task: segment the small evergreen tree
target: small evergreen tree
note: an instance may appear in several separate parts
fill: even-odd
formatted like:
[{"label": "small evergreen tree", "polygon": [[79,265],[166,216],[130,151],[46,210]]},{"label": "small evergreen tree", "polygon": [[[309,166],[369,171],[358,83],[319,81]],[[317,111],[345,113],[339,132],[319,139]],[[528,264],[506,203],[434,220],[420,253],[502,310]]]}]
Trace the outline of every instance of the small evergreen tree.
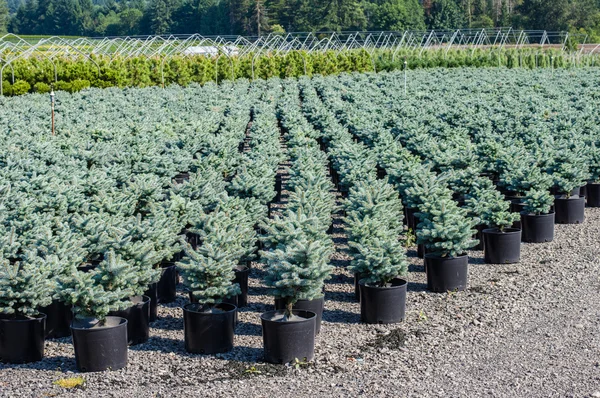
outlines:
[{"label": "small evergreen tree", "polygon": [[421,223],[418,226],[417,237],[418,243],[423,244],[430,253],[441,257],[455,257],[464,255],[468,249],[474,246],[478,243],[473,237],[476,231],[473,228],[477,221],[467,217],[466,210],[458,207],[454,201],[445,197],[433,197],[428,204],[428,210],[420,214]]},{"label": "small evergreen tree", "polygon": [[491,228],[498,228],[502,231],[506,228],[512,226],[514,222],[520,218],[519,214],[510,212],[510,202],[506,201],[500,192],[489,186],[483,187],[476,187],[470,197],[466,201],[467,206],[471,214],[480,222],[487,225]]},{"label": "small evergreen tree", "polygon": [[27,259],[13,263],[5,258],[0,258],[0,314],[8,315],[17,318],[37,315],[39,313],[38,309],[50,304],[52,300],[53,282],[51,278],[51,267],[47,265],[45,261],[31,253]]},{"label": "small evergreen tree", "polygon": [[525,204],[524,211],[527,214],[532,214],[536,215],[547,214],[549,213],[554,202],[554,198],[552,196],[548,191],[542,190],[530,190],[524,198],[523,203]]},{"label": "small evergreen tree", "polygon": [[70,272],[61,275],[58,279],[59,286],[58,290],[62,301],[67,304],[72,305],[76,319],[94,318],[101,323],[111,311],[117,311],[133,306],[130,297],[143,294],[146,288],[136,273],[135,269],[113,252],[109,251],[104,255],[104,259],[92,272],[85,272],[77,271],[76,267],[71,267]]},{"label": "small evergreen tree", "polygon": [[277,249],[267,252],[260,252],[266,265],[265,285],[274,288],[273,295],[284,300],[285,304],[285,311],[284,320],[291,319],[293,305],[299,300],[311,300],[322,296],[322,292],[324,281],[329,278],[333,267],[328,263],[332,252],[331,248],[320,240],[311,241],[305,236],[292,240],[283,245],[279,245]]},{"label": "small evergreen tree", "polygon": [[220,250],[220,247],[208,242],[203,242],[201,246],[194,250],[191,245],[182,239],[182,246],[187,256],[179,262],[177,262],[177,266],[184,280],[184,284],[190,289],[192,295],[205,309],[209,310],[216,304],[220,303],[223,299],[237,295],[241,293],[239,285],[231,283],[235,277],[234,270],[237,264],[231,252]]}]

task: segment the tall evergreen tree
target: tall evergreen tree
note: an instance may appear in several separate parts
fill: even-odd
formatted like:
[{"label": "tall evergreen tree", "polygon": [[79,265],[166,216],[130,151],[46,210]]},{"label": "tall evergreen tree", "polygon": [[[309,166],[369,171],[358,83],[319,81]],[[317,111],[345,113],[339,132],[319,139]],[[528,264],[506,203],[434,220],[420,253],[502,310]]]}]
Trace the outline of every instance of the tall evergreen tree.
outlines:
[{"label": "tall evergreen tree", "polygon": [[455,0],[434,0],[432,4],[431,11],[427,19],[427,24],[429,29],[440,30],[452,30],[462,28],[466,26],[465,16],[463,10],[458,5]]},{"label": "tall evergreen tree", "polygon": [[0,33],[4,33],[7,32],[8,25],[9,19],[9,10],[8,5],[6,0],[0,0]]}]

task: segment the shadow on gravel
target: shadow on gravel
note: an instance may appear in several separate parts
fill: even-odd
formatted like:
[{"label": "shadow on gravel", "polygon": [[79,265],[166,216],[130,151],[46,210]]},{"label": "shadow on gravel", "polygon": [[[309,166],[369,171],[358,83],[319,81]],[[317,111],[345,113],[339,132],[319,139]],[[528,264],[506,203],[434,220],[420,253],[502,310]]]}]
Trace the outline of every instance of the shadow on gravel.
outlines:
[{"label": "shadow on gravel", "polygon": [[357,301],[355,297],[354,292],[326,292],[325,294],[325,298],[326,302],[329,301],[334,301],[352,303],[358,302]]},{"label": "shadow on gravel", "polygon": [[270,296],[271,292],[275,289],[264,287],[256,287],[254,286],[249,288],[249,290],[248,295],[253,296]]},{"label": "shadow on gravel", "polygon": [[408,270],[410,272],[425,272],[425,268],[424,265],[416,265],[411,263],[410,265],[409,263]]},{"label": "shadow on gravel", "polygon": [[183,330],[183,318],[170,316],[162,316],[156,321],[151,323],[151,328],[171,331],[178,330]]},{"label": "shadow on gravel", "polygon": [[257,279],[262,281],[264,278],[266,274],[266,272],[262,269],[256,268],[252,268],[249,275],[250,278]]},{"label": "shadow on gravel", "polygon": [[329,284],[337,284],[352,285],[353,287],[354,282],[354,278],[344,274],[336,274],[331,276],[331,277],[327,282],[326,280],[326,285]]},{"label": "shadow on gravel", "polygon": [[234,344],[233,350],[228,353],[221,355],[223,359],[234,362],[240,361],[245,362],[255,363],[258,361],[262,361],[264,356],[264,350],[262,347],[260,348],[244,346],[239,346]]},{"label": "shadow on gravel", "polygon": [[150,339],[145,343],[129,347],[129,351],[156,351],[164,353],[168,353],[187,354],[185,350],[183,335],[182,334],[181,339],[175,339],[167,338],[156,336],[152,336],[152,333],[150,333]]},{"label": "shadow on gravel", "polygon": [[425,283],[410,282],[407,287],[407,291],[414,292],[426,292],[427,290],[427,284]]},{"label": "shadow on gravel", "polygon": [[235,334],[237,335],[250,336],[262,336],[262,327],[259,325],[251,323],[244,322],[240,322],[235,329]]},{"label": "shadow on gravel", "polygon": [[329,310],[325,307],[322,318],[323,321],[334,323],[360,323],[360,315],[356,313],[340,310]]},{"label": "shadow on gravel", "polygon": [[16,369],[14,368],[23,369],[52,371],[67,372],[65,371],[77,372],[76,365],[74,357],[60,356],[46,356],[41,361],[24,364],[10,364],[0,363],[0,370],[7,369]]},{"label": "shadow on gravel", "polygon": [[474,257],[469,256],[468,259],[468,263],[471,264],[481,265],[485,264],[484,258],[480,258]]},{"label": "shadow on gravel", "polygon": [[416,247],[414,248],[408,249],[406,252],[407,257],[410,258],[417,258],[418,256],[417,248]]}]

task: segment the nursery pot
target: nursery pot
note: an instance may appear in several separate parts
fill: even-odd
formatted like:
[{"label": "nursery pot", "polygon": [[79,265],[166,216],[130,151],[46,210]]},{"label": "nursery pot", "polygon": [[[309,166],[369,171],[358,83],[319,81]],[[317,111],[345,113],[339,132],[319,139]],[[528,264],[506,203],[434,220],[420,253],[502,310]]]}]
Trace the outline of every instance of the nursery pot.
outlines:
[{"label": "nursery pot", "polygon": [[456,257],[440,257],[434,254],[426,254],[424,260],[427,277],[427,288],[434,292],[460,291],[466,289],[468,277],[468,255]]},{"label": "nursery pot", "polygon": [[[237,326],[239,322],[237,308],[239,308],[238,305],[238,297],[240,296],[235,296],[231,297],[228,297],[222,298],[222,303],[230,304],[236,306],[236,309],[234,318],[235,326]],[[198,303],[198,300],[193,296],[192,291],[188,292],[189,298],[190,303]]]},{"label": "nursery pot", "polygon": [[587,206],[590,207],[600,207],[600,183],[593,183],[591,182],[587,184]]},{"label": "nursery pot", "polygon": [[503,233],[499,228],[492,228],[483,230],[484,244],[484,261],[488,264],[507,264],[518,263],[520,260],[521,229],[505,228]]},{"label": "nursery pot", "polygon": [[[316,326],[316,334],[320,333],[321,326],[322,316],[324,309],[324,297],[311,300],[298,300],[293,306],[293,310],[302,310],[316,313],[316,318],[315,322]],[[275,310],[281,310],[285,309],[285,300],[281,298],[275,298]]]},{"label": "nursery pot", "polygon": [[585,198],[578,196],[572,196],[568,198],[562,196],[560,197],[556,197],[555,202],[555,222],[558,224],[576,224],[583,223],[585,216]]},{"label": "nursery pot", "polygon": [[383,287],[373,286],[365,284],[364,281],[360,281],[361,303],[361,320],[366,323],[373,324],[384,324],[397,323],[403,320],[405,316],[407,281],[399,278],[395,278],[387,286]]},{"label": "nursery pot", "polygon": [[127,326],[128,346],[137,345],[147,342],[149,338],[149,329],[150,309],[151,301],[150,297],[144,295],[130,298],[134,305],[126,309],[118,311],[112,311],[109,315],[123,318],[127,320]]},{"label": "nursery pot", "polygon": [[487,229],[487,225],[483,224],[479,224],[475,226],[476,231],[477,231],[475,235],[474,234],[474,239],[478,241],[479,243],[471,249],[474,250],[484,250],[483,235],[482,230]]},{"label": "nursery pot", "polygon": [[45,333],[46,315],[41,313],[34,317],[13,317],[6,315],[0,315],[0,360],[5,363],[18,364],[34,362],[42,360],[44,353]]},{"label": "nursery pot", "polygon": [[314,357],[314,351],[316,324],[316,313],[303,310],[293,310],[292,313],[297,318],[292,321],[285,322],[280,319],[283,313],[282,310],[264,312],[261,316],[261,320],[263,333],[264,351],[264,358],[267,362],[281,364],[288,363],[296,359],[300,360],[311,361]]},{"label": "nursery pot", "polygon": [[236,304],[238,308],[246,307],[248,303],[248,282],[249,274],[251,270],[250,267],[243,265],[241,268],[235,269],[235,277],[232,283],[238,283],[242,292],[237,296],[237,304]]},{"label": "nursery pot", "polygon": [[158,283],[154,283],[149,286],[148,290],[144,294],[144,296],[148,296],[150,299],[150,312],[149,321],[152,322],[156,321],[158,318],[157,314],[158,304]]},{"label": "nursery pot", "polygon": [[158,301],[161,303],[170,303],[176,300],[177,271],[176,266],[169,263],[167,263],[163,266],[162,264],[161,277],[157,285],[158,293]]},{"label": "nursery pot", "polygon": [[127,354],[128,350],[127,331],[127,320],[123,318],[108,316],[102,324],[99,324],[97,320],[83,320],[85,321],[74,320],[71,327],[75,352],[76,365],[78,370],[82,372],[94,372],[108,370],[115,370],[123,368],[127,365]]},{"label": "nursery pot", "polygon": [[73,317],[71,307],[58,300],[53,300],[50,305],[39,309],[40,313],[46,314],[46,322],[45,331],[46,339],[50,339],[67,337],[71,335],[70,325]]},{"label": "nursery pot", "polygon": [[[575,187],[570,193],[571,196],[577,196],[581,195],[581,187]],[[565,193],[560,192],[559,188],[555,186],[556,187],[551,188],[551,194],[561,196]]]},{"label": "nursery pot", "polygon": [[234,333],[236,306],[228,303],[222,303],[215,305],[211,311],[201,311],[203,305],[196,303],[191,303],[183,306],[185,348],[187,352],[198,354],[214,354],[227,352],[233,349],[233,345]]},{"label": "nursery pot", "polygon": [[413,233],[416,233],[416,227],[418,223],[418,219],[417,221],[415,214],[420,211],[418,210],[420,209],[412,207],[410,208],[405,208],[406,224],[408,228],[408,229],[412,230]]},{"label": "nursery pot", "polygon": [[522,242],[531,243],[538,243],[551,242],[554,237],[555,212],[551,212],[548,214],[544,214],[538,215],[521,213],[522,235]]}]

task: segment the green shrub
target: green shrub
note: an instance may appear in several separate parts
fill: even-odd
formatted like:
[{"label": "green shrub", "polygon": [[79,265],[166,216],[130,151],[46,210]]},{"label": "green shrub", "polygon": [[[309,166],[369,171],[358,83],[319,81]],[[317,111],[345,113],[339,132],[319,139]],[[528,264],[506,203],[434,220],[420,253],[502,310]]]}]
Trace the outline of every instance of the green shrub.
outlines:
[{"label": "green shrub", "polygon": [[12,95],[22,95],[27,93],[31,90],[31,86],[28,82],[21,80],[17,80],[12,87]]},{"label": "green shrub", "polygon": [[51,89],[51,88],[48,84],[41,82],[36,82],[33,87],[33,91],[37,93],[49,93]]}]

